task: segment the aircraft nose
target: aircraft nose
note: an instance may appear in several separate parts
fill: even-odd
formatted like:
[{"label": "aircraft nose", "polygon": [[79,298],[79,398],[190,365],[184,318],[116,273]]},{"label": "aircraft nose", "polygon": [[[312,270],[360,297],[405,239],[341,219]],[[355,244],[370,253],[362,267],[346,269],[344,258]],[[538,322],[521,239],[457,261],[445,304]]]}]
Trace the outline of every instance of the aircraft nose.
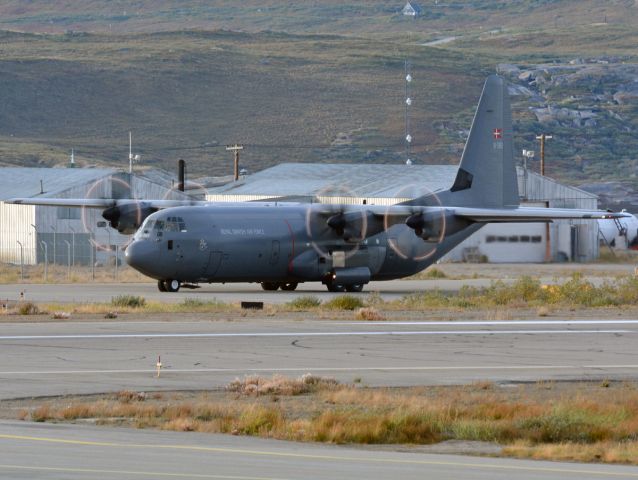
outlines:
[{"label": "aircraft nose", "polygon": [[152,244],[150,241],[133,241],[126,249],[125,254],[125,260],[127,264],[144,274],[149,276],[153,276],[152,272],[158,263],[158,251],[156,245]]}]

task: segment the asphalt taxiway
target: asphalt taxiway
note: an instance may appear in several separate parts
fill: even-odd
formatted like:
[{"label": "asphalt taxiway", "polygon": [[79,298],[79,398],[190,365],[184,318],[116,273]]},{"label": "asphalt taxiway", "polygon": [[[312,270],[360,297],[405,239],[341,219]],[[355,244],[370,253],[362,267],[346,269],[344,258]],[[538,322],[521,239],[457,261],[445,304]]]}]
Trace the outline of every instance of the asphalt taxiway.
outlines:
[{"label": "asphalt taxiway", "polygon": [[507,480],[514,478],[522,480],[569,479],[588,480],[616,478],[638,478],[638,468],[619,466],[528,461],[358,449],[314,444],[303,444],[254,438],[192,433],[182,433],[71,425],[29,424],[14,422],[0,422],[0,477],[15,479],[119,479],[152,478],[252,480],[323,479],[365,478],[371,480],[384,480],[389,478],[418,479],[430,478],[440,480],[467,478],[482,480]]},{"label": "asphalt taxiway", "polygon": [[[143,296],[146,300],[173,303],[182,302],[186,299],[196,299],[204,301],[216,300],[230,303],[242,301],[262,301],[266,303],[279,304],[288,302],[302,295],[313,295],[324,301],[341,294],[328,292],[324,286],[317,282],[299,284],[297,291],[263,291],[260,284],[221,284],[203,285],[197,289],[182,288],[179,292],[174,293],[160,292],[155,283],[98,283],[76,284],[10,284],[0,285],[0,299],[18,300],[21,296],[25,299],[36,302],[110,302],[112,298],[123,294]],[[445,292],[454,292],[465,286],[481,288],[490,286],[495,280],[488,278],[471,279],[400,280],[373,282],[365,286],[364,291],[353,295],[364,296],[371,292],[377,292],[386,301],[399,299],[406,295],[427,291],[438,290]],[[605,281],[607,277],[593,277],[588,279],[596,285]],[[554,284],[557,280],[552,277],[540,278],[541,283]],[[507,282],[514,282],[515,278],[501,280]]]},{"label": "asphalt taxiway", "polygon": [[[249,317],[231,320],[201,321],[82,322],[3,324],[0,336],[0,398],[10,398],[127,390],[195,390],[222,387],[237,377],[252,374],[269,375],[278,373],[295,376],[310,372],[348,382],[358,379],[365,384],[394,386],[440,384],[460,384],[480,380],[503,382],[579,379],[638,379],[638,320],[561,320],[418,322],[372,322],[287,319]],[[159,356],[163,365],[159,379],[154,370]]]}]

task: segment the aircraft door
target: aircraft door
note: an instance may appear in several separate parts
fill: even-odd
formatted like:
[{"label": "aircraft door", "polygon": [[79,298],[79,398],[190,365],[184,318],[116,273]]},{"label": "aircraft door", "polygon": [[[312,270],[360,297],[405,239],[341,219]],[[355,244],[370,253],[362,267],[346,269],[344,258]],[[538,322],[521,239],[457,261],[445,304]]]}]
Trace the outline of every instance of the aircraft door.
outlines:
[{"label": "aircraft door", "polygon": [[209,253],[209,259],[207,265],[206,263],[205,272],[205,276],[209,278],[214,277],[220,267],[223,256],[223,252],[219,251],[214,251]]}]

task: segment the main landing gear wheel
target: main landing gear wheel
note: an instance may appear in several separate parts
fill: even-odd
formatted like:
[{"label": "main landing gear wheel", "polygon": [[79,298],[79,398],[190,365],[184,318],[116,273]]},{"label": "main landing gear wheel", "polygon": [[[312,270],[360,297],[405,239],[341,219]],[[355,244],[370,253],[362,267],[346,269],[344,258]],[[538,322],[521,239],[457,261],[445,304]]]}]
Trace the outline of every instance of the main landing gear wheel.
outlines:
[{"label": "main landing gear wheel", "polygon": [[325,284],[329,292],[343,292],[347,289],[345,285],[332,282],[329,282]]},{"label": "main landing gear wheel", "polygon": [[181,286],[181,282],[178,280],[173,279],[169,279],[164,282],[165,287],[167,292],[178,292]]},{"label": "main landing gear wheel", "polygon": [[347,285],[345,288],[347,292],[361,292],[363,289],[364,285],[362,284],[350,284],[352,285]]},{"label": "main landing gear wheel", "polygon": [[261,282],[262,289],[266,291],[274,291],[278,290],[279,286],[280,285],[274,282]]},{"label": "main landing gear wheel", "polygon": [[293,291],[297,289],[298,283],[296,282],[290,282],[292,283],[287,283],[281,284],[280,288],[284,291]]},{"label": "main landing gear wheel", "polygon": [[166,285],[164,280],[158,280],[157,284],[159,292],[167,292]]}]

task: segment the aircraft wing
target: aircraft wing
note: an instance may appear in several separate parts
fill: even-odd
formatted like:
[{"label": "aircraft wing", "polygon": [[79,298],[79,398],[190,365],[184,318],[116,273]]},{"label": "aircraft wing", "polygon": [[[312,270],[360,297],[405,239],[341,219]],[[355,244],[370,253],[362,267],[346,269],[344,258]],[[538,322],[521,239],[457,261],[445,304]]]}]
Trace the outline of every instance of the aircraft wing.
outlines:
[{"label": "aircraft wing", "polygon": [[610,212],[598,210],[591,210],[527,207],[521,207],[509,209],[476,208],[464,207],[448,207],[447,209],[453,212],[456,216],[476,222],[503,223],[508,222],[551,222],[552,220],[567,219],[609,219],[630,217],[630,214],[622,212]]},{"label": "aircraft wing", "polygon": [[549,222],[562,219],[609,219],[629,217],[630,214],[622,212],[610,212],[599,210],[590,210],[529,207],[505,208],[481,208],[446,206],[414,206],[402,205],[380,206],[347,206],[340,212],[325,205],[319,205],[313,209],[314,215],[324,218],[327,224],[335,229],[343,230],[349,226],[359,225],[365,216],[364,236],[368,237],[377,234],[393,225],[405,224],[413,228],[421,228],[428,224],[438,224],[444,216],[449,223],[454,217],[476,223],[518,223]]},{"label": "aircraft wing", "polygon": [[27,198],[14,198],[3,201],[4,203],[15,204],[69,207],[106,208],[116,206],[140,203],[148,207],[159,209],[182,206],[186,206],[203,205],[209,203],[204,201],[188,200],[155,200],[133,199],[90,199],[92,198],[80,199],[49,198],[25,197]]}]

